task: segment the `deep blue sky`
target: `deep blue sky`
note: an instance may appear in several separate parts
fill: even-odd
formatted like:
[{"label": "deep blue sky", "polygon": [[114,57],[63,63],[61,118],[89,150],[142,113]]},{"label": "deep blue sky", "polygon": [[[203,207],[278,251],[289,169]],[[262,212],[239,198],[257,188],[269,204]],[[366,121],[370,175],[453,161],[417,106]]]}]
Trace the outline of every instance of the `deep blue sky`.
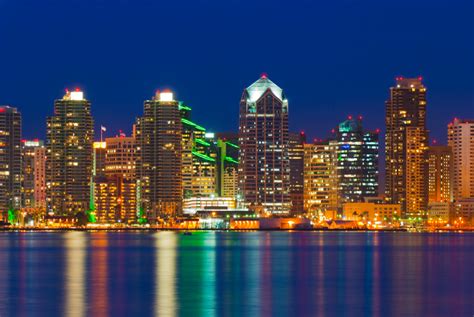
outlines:
[{"label": "deep blue sky", "polygon": [[237,130],[238,104],[242,89],[255,81],[263,71],[285,91],[290,103],[290,127],[294,130],[305,130],[310,137],[325,137],[328,131],[349,114],[363,115],[368,128],[384,128],[384,102],[396,76],[423,76],[429,92],[428,119],[432,135],[444,143],[447,122],[455,116],[474,118],[474,6],[472,0],[326,1],[191,0],[185,1],[95,0],[0,0],[0,104],[11,104],[21,109],[24,120],[24,136],[45,138],[45,116],[52,114],[53,100],[62,96],[65,88],[81,87],[92,102],[96,126],[106,125],[108,134],[115,134],[118,129],[129,131],[135,117],[142,113],[143,100],[151,97],[157,88],[171,88],[192,107],[194,120],[214,131]]}]

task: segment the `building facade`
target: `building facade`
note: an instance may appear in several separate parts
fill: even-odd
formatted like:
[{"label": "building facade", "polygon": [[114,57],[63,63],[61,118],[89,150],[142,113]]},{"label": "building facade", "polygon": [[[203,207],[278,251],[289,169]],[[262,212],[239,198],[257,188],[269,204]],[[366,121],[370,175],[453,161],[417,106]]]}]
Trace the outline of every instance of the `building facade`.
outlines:
[{"label": "building facade", "polygon": [[291,202],[291,213],[303,213],[304,209],[304,145],[306,141],[306,136],[304,132],[297,133],[293,132],[289,132],[289,147],[288,151],[289,155],[290,177],[289,190]]},{"label": "building facade", "polygon": [[288,129],[288,102],[282,89],[272,82],[264,75],[243,91],[240,103],[239,132],[239,144],[240,148],[239,161],[239,193],[243,198],[245,204],[250,207],[263,208],[263,212],[274,214],[290,213],[291,204],[289,192],[290,171],[288,153],[288,144],[289,140]]},{"label": "building facade", "polygon": [[365,197],[376,197],[378,194],[378,181],[379,135],[378,131],[367,131],[363,129],[362,120],[360,115],[356,120],[351,115],[347,120],[339,124],[335,131],[332,142],[335,146],[337,183],[338,197],[338,208],[341,213],[342,205],[349,202],[362,202]]},{"label": "building facade", "polygon": [[183,196],[182,171],[182,126],[178,100],[174,100],[173,92],[165,91],[156,93],[152,100],[144,101],[144,115],[137,120],[138,164],[138,168],[142,206],[150,222],[155,222],[159,216],[169,216],[181,213]]},{"label": "building facade", "polygon": [[335,162],[337,158],[335,149],[336,147],[335,142],[323,141],[304,145],[304,210],[308,213],[315,215],[322,216],[332,212],[336,212],[338,204],[337,181],[336,166]]},{"label": "building facade", "polygon": [[58,215],[72,216],[80,212],[87,212],[91,206],[91,189],[93,170],[93,141],[94,133],[90,102],[84,98],[83,92],[77,89],[76,91],[67,91],[63,98],[55,101],[54,106],[54,115],[47,118],[47,159],[46,163],[47,197],[47,209]]},{"label": "building facade", "polygon": [[105,141],[106,145],[105,166],[105,176],[119,176],[129,180],[136,181],[136,176],[137,146],[135,134],[131,136],[126,136],[123,132],[121,134],[115,137],[106,138]]},{"label": "building facade", "polygon": [[451,147],[453,155],[453,197],[456,201],[469,198],[474,198],[474,120],[466,120],[454,119],[448,126],[448,146]]},{"label": "building facade", "polygon": [[428,196],[428,166],[427,162],[428,132],[426,125],[426,90],[421,78],[400,78],[396,79],[396,85],[390,88],[390,95],[386,103],[386,130],[385,143],[386,165],[386,184],[385,189],[388,202],[401,205],[402,216],[407,218],[418,217],[426,215]]},{"label": "building facade", "polygon": [[127,224],[136,222],[138,213],[137,209],[136,194],[136,181],[124,178],[120,175],[114,175],[112,176],[97,176],[95,180],[95,204],[95,216],[98,223],[123,223]]},{"label": "building facade", "polygon": [[1,217],[4,221],[8,221],[8,210],[18,210],[21,206],[21,187],[22,161],[21,138],[21,130],[22,120],[20,112],[15,108],[8,106],[0,106],[0,213]]},{"label": "building facade", "polygon": [[22,140],[22,208],[28,208],[42,209],[46,207],[46,149],[42,141],[36,139],[34,140]]},{"label": "building facade", "polygon": [[447,146],[429,146],[428,153],[428,199],[429,203],[434,202],[452,202],[453,196],[452,176],[453,172],[453,160],[451,147]]}]

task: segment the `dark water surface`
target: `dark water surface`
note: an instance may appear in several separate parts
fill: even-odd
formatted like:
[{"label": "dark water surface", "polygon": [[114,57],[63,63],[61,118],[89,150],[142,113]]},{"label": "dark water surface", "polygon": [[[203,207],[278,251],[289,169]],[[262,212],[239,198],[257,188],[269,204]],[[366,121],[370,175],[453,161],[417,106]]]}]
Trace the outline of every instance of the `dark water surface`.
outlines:
[{"label": "dark water surface", "polygon": [[0,236],[0,316],[101,316],[105,315],[126,316],[333,316],[474,316],[474,234],[440,234],[341,232],[199,232],[187,237],[176,232],[125,233],[101,232],[27,233],[2,232]]}]

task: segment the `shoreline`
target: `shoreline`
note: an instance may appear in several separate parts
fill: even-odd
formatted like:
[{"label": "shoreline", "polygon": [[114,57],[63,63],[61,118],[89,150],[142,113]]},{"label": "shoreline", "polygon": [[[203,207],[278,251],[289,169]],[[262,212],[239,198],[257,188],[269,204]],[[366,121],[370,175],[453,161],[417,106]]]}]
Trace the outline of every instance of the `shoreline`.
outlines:
[{"label": "shoreline", "polygon": [[154,227],[146,228],[88,228],[73,227],[69,228],[0,228],[0,232],[57,232],[74,231],[97,232],[148,232],[169,231],[185,233],[186,232],[203,232],[207,231],[226,232],[256,232],[260,231],[265,232],[313,232],[398,232],[421,233],[455,233],[474,232],[474,228],[460,229],[450,229],[420,230],[412,231],[405,228],[383,229],[332,229],[322,228],[300,229],[188,229],[190,230],[179,228],[152,228]]}]

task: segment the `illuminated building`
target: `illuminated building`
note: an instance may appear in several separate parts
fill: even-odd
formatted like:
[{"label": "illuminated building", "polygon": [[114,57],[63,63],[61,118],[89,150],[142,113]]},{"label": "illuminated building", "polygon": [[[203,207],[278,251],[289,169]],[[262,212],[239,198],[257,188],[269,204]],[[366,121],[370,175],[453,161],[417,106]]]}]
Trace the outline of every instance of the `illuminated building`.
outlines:
[{"label": "illuminated building", "polygon": [[454,119],[448,126],[448,146],[451,147],[453,155],[453,192],[454,200],[456,201],[467,198],[474,198],[474,120],[466,120]]},{"label": "illuminated building", "polygon": [[106,142],[101,141],[99,142],[94,142],[93,145],[93,164],[94,176],[103,176],[105,175],[106,155],[107,150],[107,146]]},{"label": "illuminated building", "polygon": [[364,131],[362,124],[362,116],[354,120],[350,115],[348,119],[343,122],[335,129],[332,144],[334,144],[337,160],[335,161],[336,167],[338,198],[338,208],[341,212],[343,203],[354,202],[360,202],[364,200],[364,197],[374,197],[378,195],[378,131]]},{"label": "illuminated building", "polygon": [[139,159],[137,169],[138,174],[141,184],[141,196],[143,207],[146,212],[150,221],[155,222],[158,216],[166,216],[180,214],[182,207],[183,192],[182,175],[182,126],[178,102],[174,98],[173,93],[168,91],[161,92],[157,91],[153,99],[144,102],[144,115],[137,120],[137,138]]},{"label": "illuminated building", "polygon": [[183,160],[183,184],[184,194],[186,198],[193,197],[206,197],[216,193],[216,165],[217,151],[214,139],[214,134],[207,132],[205,128],[191,121],[191,108],[181,103],[179,106],[183,130],[182,138],[183,150],[182,154]]},{"label": "illuminated building", "polygon": [[47,159],[46,163],[47,197],[48,210],[52,211],[58,215],[71,216],[81,212],[89,211],[91,200],[91,192],[90,188],[93,171],[93,119],[91,113],[91,103],[84,98],[82,91],[76,89],[76,91],[67,91],[63,98],[55,101],[54,106],[54,115],[47,118]]},{"label": "illuminated building", "polygon": [[136,149],[137,146],[136,141],[135,134],[127,137],[124,133],[122,133],[115,137],[106,138],[105,141],[107,149],[106,148],[105,171],[105,175],[110,176],[120,176],[129,180],[136,180],[136,162],[137,158]]},{"label": "illuminated building", "polygon": [[430,146],[428,150],[428,196],[429,202],[452,202],[452,172],[453,166],[452,152],[450,146]]},{"label": "illuminated building", "polygon": [[95,179],[95,214],[98,223],[114,223],[118,222],[125,223],[131,223],[136,222],[138,214],[136,200],[136,182],[133,180],[126,179],[119,175],[115,175],[111,176],[97,176]]},{"label": "illuminated building", "polygon": [[428,222],[431,224],[438,224],[443,225],[449,222],[452,211],[453,206],[451,202],[446,202],[430,201],[428,204]]},{"label": "illuminated building", "polygon": [[22,208],[46,208],[46,149],[44,146],[42,141],[36,139],[34,140],[23,140],[22,144]]},{"label": "illuminated building", "polygon": [[240,103],[239,134],[239,144],[240,148],[239,161],[239,192],[242,196],[245,204],[249,207],[253,206],[257,208],[262,207],[264,212],[276,214],[289,213],[291,204],[289,193],[290,171],[288,155],[288,101],[285,96],[282,89],[272,82],[265,74],[243,91]]},{"label": "illuminated building", "polygon": [[386,165],[386,184],[385,188],[387,201],[396,204],[402,204],[402,216],[407,218],[423,216],[427,209],[428,193],[428,166],[427,162],[428,132],[426,128],[426,90],[420,78],[415,79],[397,78],[395,87],[390,87],[390,95],[386,105],[386,137],[385,141]]},{"label": "illuminated building", "polygon": [[238,193],[238,160],[239,148],[237,144],[239,136],[230,134],[218,134],[217,147],[217,174],[216,172],[217,182],[216,191],[219,196],[226,197],[236,198]]},{"label": "illuminated building", "polygon": [[452,214],[450,221],[451,224],[458,227],[470,226],[474,226],[474,198],[464,198],[457,200],[454,204],[454,211]]},{"label": "illuminated building", "polygon": [[306,141],[306,137],[304,132],[299,133],[289,132],[289,146],[288,151],[289,155],[290,177],[289,190],[291,202],[291,213],[302,213],[304,209],[304,189],[303,191],[304,183],[304,144]]},{"label": "illuminated building", "polygon": [[369,202],[352,202],[348,203],[343,203],[343,219],[348,220],[359,221],[364,223],[379,224],[386,224],[398,219],[399,219],[401,211],[399,204],[380,204]]},{"label": "illuminated building", "polygon": [[15,108],[8,106],[0,106],[0,214],[4,220],[8,220],[8,209],[19,209],[21,206],[21,171],[22,167],[21,162],[21,128],[22,120],[20,112]]},{"label": "illuminated building", "polygon": [[304,210],[309,213],[320,216],[325,215],[327,211],[336,211],[337,207],[337,191],[336,154],[334,142],[316,142],[313,144],[304,144]]},{"label": "illuminated building", "polygon": [[183,209],[185,213],[190,213],[192,214],[196,212],[196,210],[202,209],[215,208],[220,208],[224,207],[228,209],[234,209],[237,207],[235,199],[230,197],[195,197],[191,198],[184,199],[183,205]]}]

